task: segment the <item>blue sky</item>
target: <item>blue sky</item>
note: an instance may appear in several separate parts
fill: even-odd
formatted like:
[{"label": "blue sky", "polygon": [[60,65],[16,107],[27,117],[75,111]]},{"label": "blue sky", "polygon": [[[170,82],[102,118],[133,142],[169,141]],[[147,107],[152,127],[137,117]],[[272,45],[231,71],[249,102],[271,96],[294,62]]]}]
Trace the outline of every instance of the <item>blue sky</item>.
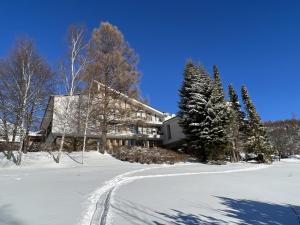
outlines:
[{"label": "blue sky", "polygon": [[264,120],[272,120],[290,118],[293,113],[300,118],[300,1],[258,0],[218,0],[203,1],[199,0],[165,1],[154,0],[150,1],[126,0],[113,1],[88,0],[20,1],[6,1],[0,2],[0,57],[5,56],[18,36],[26,35],[34,39],[41,54],[54,66],[65,54],[65,33],[70,24],[84,22],[90,31],[99,25],[101,21],[108,21],[119,27],[124,34],[126,39],[140,56],[139,68],[143,75],[141,82],[142,95],[149,99],[152,106],[164,111],[177,112],[178,92],[182,79],[182,74],[185,62],[190,57],[199,62],[203,63],[210,72],[213,64],[218,64],[224,86],[233,83],[237,91],[243,83],[247,86],[258,111]]}]

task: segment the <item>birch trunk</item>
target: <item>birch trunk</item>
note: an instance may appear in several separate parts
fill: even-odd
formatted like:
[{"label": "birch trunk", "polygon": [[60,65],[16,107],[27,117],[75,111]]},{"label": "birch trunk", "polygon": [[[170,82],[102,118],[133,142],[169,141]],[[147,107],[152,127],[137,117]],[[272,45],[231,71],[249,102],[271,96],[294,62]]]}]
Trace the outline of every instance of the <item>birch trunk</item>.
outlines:
[{"label": "birch trunk", "polygon": [[85,122],[84,135],[83,143],[82,152],[82,164],[84,163],[83,160],[84,153],[86,150],[87,133],[88,124],[89,120],[89,115],[92,109],[92,105],[90,101],[91,101],[91,91],[89,88],[88,101],[88,105],[86,118]]},{"label": "birch trunk", "polygon": [[61,156],[63,149],[66,133],[66,129],[67,121],[69,116],[67,115],[69,114],[70,102],[69,98],[68,97],[67,104],[65,112],[63,127],[63,131],[60,143],[60,147],[59,150],[56,160],[57,164],[58,163],[60,162]]},{"label": "birch trunk", "polygon": [[[20,142],[18,152],[17,163],[15,164],[20,165],[21,165],[23,150],[24,143],[26,131],[26,124],[26,110],[27,106],[28,96],[29,89],[31,85],[31,79],[33,74],[31,70],[30,72],[31,66],[30,62],[29,61],[26,65],[26,69],[24,64],[23,62],[23,67],[22,74],[25,84],[25,91],[23,99],[21,115],[21,119],[22,121],[20,129]],[[30,53],[29,56],[31,55]],[[25,70],[27,69],[28,71]]]}]

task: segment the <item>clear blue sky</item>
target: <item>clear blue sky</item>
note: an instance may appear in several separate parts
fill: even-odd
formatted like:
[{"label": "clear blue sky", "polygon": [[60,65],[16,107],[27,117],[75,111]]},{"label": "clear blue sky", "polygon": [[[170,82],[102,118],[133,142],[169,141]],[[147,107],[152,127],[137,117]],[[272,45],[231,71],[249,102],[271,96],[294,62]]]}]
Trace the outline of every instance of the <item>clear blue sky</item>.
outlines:
[{"label": "clear blue sky", "polygon": [[70,24],[84,22],[90,30],[100,25],[100,21],[108,21],[119,27],[127,40],[136,51],[140,58],[139,68],[143,75],[141,82],[142,94],[149,99],[152,106],[164,111],[177,112],[178,92],[182,78],[182,71],[187,58],[191,57],[205,65],[210,72],[213,64],[218,64],[224,85],[228,85],[231,81],[237,90],[243,83],[247,86],[251,96],[259,112],[264,120],[270,120],[290,118],[293,112],[300,118],[300,1],[254,0],[221,0],[217,1],[185,0],[179,1],[143,0],[96,1],[86,0],[78,1],[74,0],[30,1],[18,1],[9,0],[0,2],[0,57],[5,56],[18,36],[27,35],[34,39],[41,53],[53,66],[62,58],[65,51],[65,35],[67,28]]}]

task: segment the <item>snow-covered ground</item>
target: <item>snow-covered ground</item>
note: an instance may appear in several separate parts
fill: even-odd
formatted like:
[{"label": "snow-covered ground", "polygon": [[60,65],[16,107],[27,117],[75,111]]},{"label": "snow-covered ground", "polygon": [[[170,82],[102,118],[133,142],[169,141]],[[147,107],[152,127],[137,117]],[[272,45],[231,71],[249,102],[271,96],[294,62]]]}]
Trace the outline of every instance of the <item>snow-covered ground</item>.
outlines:
[{"label": "snow-covered ground", "polygon": [[94,152],[87,152],[85,156],[83,165],[76,162],[81,162],[81,153],[64,154],[61,164],[56,164],[48,153],[30,153],[24,156],[23,166],[19,168],[9,162],[0,154],[0,199],[0,225],[45,225],[132,224],[192,224],[299,224],[300,218],[300,160],[295,159],[283,160],[270,166],[243,163],[229,164],[220,166],[188,163],[171,166],[165,165],[145,165],[122,162],[115,159],[108,155],[104,155]]}]

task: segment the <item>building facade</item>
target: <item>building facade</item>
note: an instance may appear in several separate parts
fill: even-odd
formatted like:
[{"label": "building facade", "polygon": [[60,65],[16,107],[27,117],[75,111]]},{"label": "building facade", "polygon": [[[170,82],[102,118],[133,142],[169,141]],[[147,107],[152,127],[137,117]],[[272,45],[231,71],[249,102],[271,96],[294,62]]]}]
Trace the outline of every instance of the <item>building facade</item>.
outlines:
[{"label": "building facade", "polygon": [[185,136],[181,127],[179,124],[179,122],[180,118],[178,116],[174,116],[168,119],[167,119],[163,122],[162,131],[164,135],[163,136],[163,145],[168,148],[175,149],[181,148],[179,147],[181,146],[183,139],[184,141]]},{"label": "building facade", "polygon": [[[163,143],[163,134],[162,130],[163,122],[170,117],[170,116],[143,103],[133,99],[127,99],[126,104],[131,106],[130,116],[124,117],[122,122],[115,120],[111,120],[107,134],[107,146],[110,148],[126,145],[131,146],[136,146],[134,145],[149,147],[161,146]],[[41,129],[44,135],[44,141],[49,144],[54,143],[58,144],[64,132],[68,138],[83,138],[84,134],[86,113],[80,106],[85,100],[86,96],[51,96],[49,100],[48,106],[41,124]],[[88,123],[86,135],[90,141],[99,142],[101,139],[101,131],[100,126],[97,128],[97,121],[92,118]],[[66,118],[64,107],[70,102],[69,114]]]},{"label": "building facade", "polygon": [[95,81],[99,92],[91,98],[90,95],[84,95],[66,96],[58,95],[50,97],[40,128],[45,143],[52,144],[59,144],[63,133],[67,139],[80,140],[86,135],[88,142],[96,143],[98,147],[101,143],[102,130],[101,123],[103,123],[103,110],[109,111],[107,116],[106,139],[106,146],[109,148],[124,146],[141,146],[148,147],[165,146],[174,148],[184,137],[182,130],[178,123],[179,118],[163,112],[135,99],[131,98],[112,89],[108,89],[112,96],[110,99],[112,107],[108,109],[103,107],[102,91],[103,85]]}]

